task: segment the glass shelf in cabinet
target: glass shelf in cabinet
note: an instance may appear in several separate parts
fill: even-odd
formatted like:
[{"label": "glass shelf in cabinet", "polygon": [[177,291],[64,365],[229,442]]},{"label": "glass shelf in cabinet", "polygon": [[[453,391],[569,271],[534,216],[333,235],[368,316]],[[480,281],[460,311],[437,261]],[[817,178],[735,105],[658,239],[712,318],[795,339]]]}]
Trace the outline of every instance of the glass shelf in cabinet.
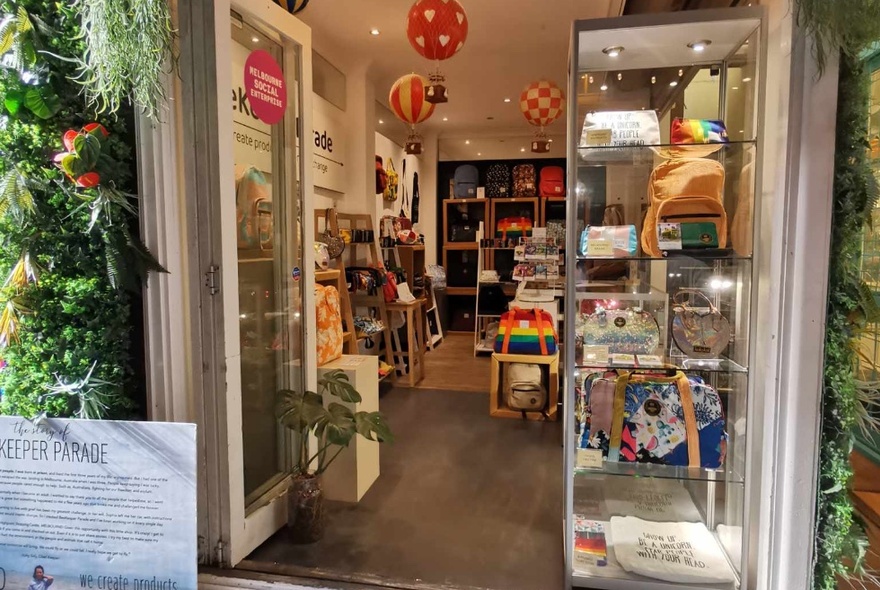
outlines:
[{"label": "glass shelf in cabinet", "polygon": [[602,257],[577,255],[577,261],[617,262],[620,261],[667,261],[671,260],[680,261],[690,259],[706,262],[723,261],[751,261],[753,256],[742,256],[729,249],[709,249],[705,250],[673,251],[666,251],[663,256],[658,257],[648,256],[616,257]]},{"label": "glass shelf in cabinet", "polygon": [[656,157],[671,159],[687,157],[692,158],[716,158],[723,154],[727,159],[739,153],[749,152],[757,148],[757,140],[747,140],[726,143],[706,144],[669,144],[618,146],[578,146],[579,164],[595,165],[628,163],[653,167]]},{"label": "glass shelf in cabinet", "polygon": [[585,363],[577,363],[577,368],[582,371],[601,371],[613,369],[648,371],[654,370],[661,371],[668,369],[676,369],[686,372],[727,373],[736,373],[747,374],[749,369],[727,358],[709,359],[696,359],[680,356],[668,356],[663,359],[664,367],[639,366],[638,362],[630,364],[613,364],[609,363],[604,365]]},{"label": "glass shelf in cabinet", "polygon": [[646,463],[616,462],[603,461],[603,466],[599,468],[574,468],[575,478],[587,478],[599,476],[634,477],[713,482],[744,485],[744,477],[731,469],[724,467],[717,469],[694,468]]}]

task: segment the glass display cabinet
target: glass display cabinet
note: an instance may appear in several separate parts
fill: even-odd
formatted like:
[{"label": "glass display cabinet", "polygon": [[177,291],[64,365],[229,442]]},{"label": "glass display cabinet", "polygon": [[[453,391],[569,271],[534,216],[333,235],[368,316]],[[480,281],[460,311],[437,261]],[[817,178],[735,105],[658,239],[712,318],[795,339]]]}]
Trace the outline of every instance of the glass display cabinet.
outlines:
[{"label": "glass display cabinet", "polygon": [[759,149],[759,86],[762,70],[762,10],[757,7],[632,16],[576,22],[573,29],[569,88],[568,229],[568,252],[566,306],[565,358],[566,390],[566,562],[572,586],[616,590],[691,588],[731,590],[748,587],[748,502],[750,406],[752,391],[755,274],[753,264]]}]

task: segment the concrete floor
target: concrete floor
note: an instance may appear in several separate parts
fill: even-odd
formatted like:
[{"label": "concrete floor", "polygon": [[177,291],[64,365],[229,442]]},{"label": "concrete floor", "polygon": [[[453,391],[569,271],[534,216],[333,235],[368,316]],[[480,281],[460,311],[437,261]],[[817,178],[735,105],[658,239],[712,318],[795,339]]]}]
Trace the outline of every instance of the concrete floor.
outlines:
[{"label": "concrete floor", "polygon": [[561,423],[543,423],[489,418],[487,394],[433,390],[397,388],[382,397],[380,404],[398,438],[395,444],[382,447],[380,478],[358,505],[331,504],[326,538],[310,547],[290,544],[282,530],[255,552],[239,567],[268,573],[307,576],[404,588],[474,588],[498,590],[558,590],[563,586],[562,518],[563,486]]}]

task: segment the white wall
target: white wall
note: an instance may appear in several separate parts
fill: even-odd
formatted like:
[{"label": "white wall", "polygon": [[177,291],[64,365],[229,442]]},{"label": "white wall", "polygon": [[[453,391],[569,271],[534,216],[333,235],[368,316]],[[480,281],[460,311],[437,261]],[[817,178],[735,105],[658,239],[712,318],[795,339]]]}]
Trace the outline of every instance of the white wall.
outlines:
[{"label": "white wall", "polygon": [[[387,169],[389,158],[393,161],[401,183],[398,200],[387,203],[380,194],[375,196],[375,220],[385,215],[399,215],[403,201],[403,161],[406,160],[406,188],[412,204],[412,195],[413,173],[417,172],[419,176],[420,199],[419,204],[419,220],[414,226],[418,232],[425,234],[426,252],[426,264],[435,264],[437,259],[436,244],[436,191],[437,145],[436,136],[424,137],[423,152],[420,156],[406,155],[402,146],[392,139],[376,131],[375,136],[375,154],[383,157],[383,164]],[[411,217],[411,209],[406,209],[407,216]]]}]

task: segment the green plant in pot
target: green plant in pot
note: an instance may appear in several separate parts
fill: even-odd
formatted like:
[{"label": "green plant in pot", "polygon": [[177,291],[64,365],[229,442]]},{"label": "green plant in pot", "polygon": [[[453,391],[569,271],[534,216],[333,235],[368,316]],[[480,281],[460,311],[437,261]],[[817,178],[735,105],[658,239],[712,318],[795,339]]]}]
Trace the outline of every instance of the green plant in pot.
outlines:
[{"label": "green plant in pot", "polygon": [[[293,480],[288,492],[288,526],[292,540],[306,544],[320,540],[325,531],[324,496],[320,477],[357,435],[380,443],[393,441],[393,436],[384,416],[379,412],[354,412],[340,402],[331,401],[334,397],[348,404],[361,403],[361,396],[341,369],[326,372],[317,382],[320,393],[285,390],[279,391],[276,415],[282,424],[298,434],[296,463]],[[309,449],[309,434],[314,434],[317,444],[315,449]]]}]

